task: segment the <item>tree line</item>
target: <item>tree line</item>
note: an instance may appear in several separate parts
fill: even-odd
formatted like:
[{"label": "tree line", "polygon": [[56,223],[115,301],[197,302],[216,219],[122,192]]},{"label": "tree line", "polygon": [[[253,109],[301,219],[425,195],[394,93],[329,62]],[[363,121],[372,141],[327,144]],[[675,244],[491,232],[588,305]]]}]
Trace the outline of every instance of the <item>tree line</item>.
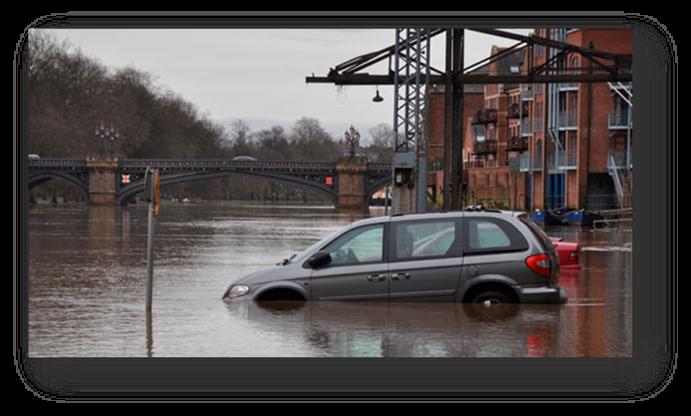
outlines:
[{"label": "tree line", "polygon": [[[152,75],[132,67],[111,69],[67,43],[39,30],[32,30],[30,34],[24,57],[26,80],[27,151],[42,157],[83,157],[87,155],[113,156],[123,158],[231,158],[244,155],[263,160],[319,160],[334,161],[347,151],[343,138],[334,138],[316,118],[302,117],[287,130],[279,125],[253,132],[244,120],[236,120],[228,129],[198,111],[194,105],[177,94],[156,84]],[[201,183],[173,185],[165,188],[166,193],[182,198],[259,200],[270,201],[314,201],[324,197],[306,190],[246,177],[230,177]],[[382,123],[368,131],[370,139],[357,150],[374,162],[390,162],[392,155],[393,130],[387,125]],[[71,186],[52,182],[37,188],[33,195],[78,199],[79,195]],[[112,141],[96,133],[102,125],[118,136]]]}]

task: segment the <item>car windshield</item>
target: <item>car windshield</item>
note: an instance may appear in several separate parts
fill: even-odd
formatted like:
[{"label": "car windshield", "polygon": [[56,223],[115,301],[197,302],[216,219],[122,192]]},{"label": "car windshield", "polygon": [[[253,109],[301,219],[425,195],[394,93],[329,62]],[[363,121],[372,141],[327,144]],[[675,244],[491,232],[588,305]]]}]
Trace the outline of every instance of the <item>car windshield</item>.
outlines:
[{"label": "car windshield", "polygon": [[323,244],[326,241],[331,239],[343,231],[339,229],[318,241],[307,248],[300,253],[289,259],[289,263],[298,262],[304,260],[312,252],[319,246]]}]

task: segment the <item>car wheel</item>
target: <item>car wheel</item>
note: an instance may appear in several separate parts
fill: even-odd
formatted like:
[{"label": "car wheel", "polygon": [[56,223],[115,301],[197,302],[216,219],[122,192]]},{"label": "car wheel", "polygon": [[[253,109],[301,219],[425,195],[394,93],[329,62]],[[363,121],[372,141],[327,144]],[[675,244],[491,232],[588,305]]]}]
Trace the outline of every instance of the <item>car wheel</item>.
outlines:
[{"label": "car wheel", "polygon": [[497,304],[512,303],[510,297],[505,294],[501,292],[495,291],[488,291],[480,293],[473,298],[472,303],[483,303],[489,305],[493,304]]}]

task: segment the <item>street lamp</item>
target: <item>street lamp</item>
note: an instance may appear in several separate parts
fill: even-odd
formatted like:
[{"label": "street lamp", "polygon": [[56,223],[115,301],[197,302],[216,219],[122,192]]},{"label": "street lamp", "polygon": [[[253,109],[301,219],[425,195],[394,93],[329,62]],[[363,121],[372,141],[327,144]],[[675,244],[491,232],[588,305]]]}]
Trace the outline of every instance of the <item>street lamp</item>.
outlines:
[{"label": "street lamp", "polygon": [[112,124],[106,128],[101,120],[100,126],[95,130],[95,136],[101,139],[102,143],[101,150],[103,151],[104,143],[109,142],[110,144],[110,157],[113,158],[114,148],[114,141],[120,138],[119,132],[116,131]]},{"label": "street lamp", "polygon": [[381,102],[383,101],[383,97],[381,97],[379,93],[378,86],[377,86],[375,98],[374,96],[372,100],[374,102]]}]

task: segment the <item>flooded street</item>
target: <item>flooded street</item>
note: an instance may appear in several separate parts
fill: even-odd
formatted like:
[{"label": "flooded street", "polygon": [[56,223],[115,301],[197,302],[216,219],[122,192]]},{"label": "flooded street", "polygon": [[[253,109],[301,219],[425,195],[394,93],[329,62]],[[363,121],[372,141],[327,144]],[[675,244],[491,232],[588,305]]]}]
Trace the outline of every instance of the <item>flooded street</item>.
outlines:
[{"label": "flooded street", "polygon": [[566,305],[514,305],[495,307],[453,304],[311,302],[274,302],[263,306],[253,302],[223,303],[220,296],[230,283],[248,273],[284,259],[359,218],[355,216],[338,214],[330,207],[288,207],[216,203],[163,205],[156,226],[153,319],[149,327],[144,313],[146,269],[146,206],[128,208],[36,205],[29,212],[29,356],[33,357],[215,356],[224,357],[400,356],[527,357],[535,356],[594,357],[632,356],[632,231],[592,231],[572,227],[550,228],[547,234],[582,243],[581,271],[562,274],[560,281],[570,299]]}]

